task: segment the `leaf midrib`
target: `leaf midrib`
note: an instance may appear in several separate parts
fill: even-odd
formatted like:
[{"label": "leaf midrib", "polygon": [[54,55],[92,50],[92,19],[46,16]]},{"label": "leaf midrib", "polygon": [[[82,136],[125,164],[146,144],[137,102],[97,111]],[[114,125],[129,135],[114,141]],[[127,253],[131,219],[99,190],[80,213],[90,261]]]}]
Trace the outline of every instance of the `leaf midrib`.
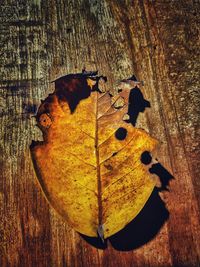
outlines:
[{"label": "leaf midrib", "polygon": [[94,92],[96,93],[96,108],[95,125],[95,153],[96,157],[97,175],[97,189],[98,207],[98,223],[100,227],[102,224],[102,216],[103,212],[102,207],[102,191],[101,180],[100,167],[99,152],[98,135],[98,92]]}]

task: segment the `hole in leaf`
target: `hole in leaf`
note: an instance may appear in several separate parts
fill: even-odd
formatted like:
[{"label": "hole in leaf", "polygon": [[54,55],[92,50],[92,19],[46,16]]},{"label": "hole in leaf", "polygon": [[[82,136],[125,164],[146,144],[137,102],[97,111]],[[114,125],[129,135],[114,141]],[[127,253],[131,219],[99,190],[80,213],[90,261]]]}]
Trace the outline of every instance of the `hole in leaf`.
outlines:
[{"label": "hole in leaf", "polygon": [[115,137],[119,140],[124,140],[126,138],[127,134],[127,130],[125,128],[122,127],[118,128],[118,129],[115,133]]},{"label": "hole in leaf", "polygon": [[130,91],[129,100],[128,112],[127,114],[129,115],[129,119],[127,122],[131,123],[134,127],[136,125],[137,119],[139,115],[140,111],[142,113],[144,112],[146,108],[150,108],[150,102],[145,99],[141,91],[137,86]]},{"label": "hole in leaf", "polygon": [[160,163],[155,163],[157,164],[153,164],[151,168],[149,170],[150,173],[155,174],[159,177],[161,183],[161,187],[158,188],[158,191],[169,191],[168,186],[169,188],[169,184],[172,179],[174,179],[173,175],[172,174],[168,172],[168,170],[163,167]]},{"label": "hole in leaf", "polygon": [[141,162],[146,165],[150,164],[152,159],[152,158],[149,152],[148,151],[144,151],[141,155]]}]

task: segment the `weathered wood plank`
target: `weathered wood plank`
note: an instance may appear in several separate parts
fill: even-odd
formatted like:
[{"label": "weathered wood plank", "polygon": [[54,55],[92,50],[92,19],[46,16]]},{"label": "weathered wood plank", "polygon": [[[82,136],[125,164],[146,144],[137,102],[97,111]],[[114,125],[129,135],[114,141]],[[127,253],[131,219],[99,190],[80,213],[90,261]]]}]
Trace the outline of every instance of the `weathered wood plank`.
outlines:
[{"label": "weathered wood plank", "polygon": [[[0,204],[0,266],[154,266],[198,266],[200,250],[198,240],[200,235],[199,222],[200,186],[198,161],[200,157],[199,138],[199,74],[199,1],[161,1],[99,1],[87,0],[69,1],[41,0],[25,1],[1,1],[0,9],[0,119],[1,155]],[[114,91],[116,81],[134,74],[146,83],[141,91],[151,104],[151,108],[140,114],[136,126],[144,128],[161,141],[157,156],[162,165],[176,177],[170,184],[170,192],[161,192],[160,194],[171,216],[153,239],[137,249],[133,249],[137,233],[129,231],[121,235],[125,238],[121,241],[119,236],[108,242],[108,248],[104,250],[95,248],[76,233],[49,207],[37,183],[29,153],[29,146],[32,139],[36,140],[42,137],[32,117],[39,104],[53,89],[52,80],[67,73],[80,72],[84,66],[88,69],[97,69],[108,78],[108,86]],[[147,217],[157,219],[153,201],[144,218],[152,226]],[[119,251],[126,250],[128,241],[133,248],[128,251]],[[160,210],[167,212],[161,202]]]}]

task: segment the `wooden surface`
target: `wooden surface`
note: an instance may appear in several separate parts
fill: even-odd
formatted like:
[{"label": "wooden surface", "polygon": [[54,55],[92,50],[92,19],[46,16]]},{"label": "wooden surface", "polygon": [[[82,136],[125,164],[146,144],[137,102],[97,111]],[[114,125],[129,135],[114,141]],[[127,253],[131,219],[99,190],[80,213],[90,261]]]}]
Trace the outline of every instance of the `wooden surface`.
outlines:
[{"label": "wooden surface", "polygon": [[[199,266],[200,242],[199,215],[200,185],[198,160],[200,156],[199,139],[199,75],[199,13],[200,5],[198,0],[116,1],[111,0],[43,1],[39,0],[25,1],[0,0],[0,102],[1,171],[0,184],[0,266],[110,266]],[[117,81],[135,74],[141,80],[145,82],[142,92],[145,98],[150,101],[151,107],[140,113],[136,126],[144,128],[153,136],[160,140],[160,146],[157,153],[158,161],[176,178],[170,181],[170,192],[164,191],[153,195],[147,204],[143,216],[107,243],[107,248],[99,249],[96,241],[82,237],[71,229],[54,211],[48,204],[38,185],[30,157],[29,146],[32,140],[42,139],[41,132],[36,128],[33,116],[40,103],[53,89],[52,80],[64,74],[81,71],[84,66],[89,70],[97,70],[108,78],[108,85],[113,91]]]}]

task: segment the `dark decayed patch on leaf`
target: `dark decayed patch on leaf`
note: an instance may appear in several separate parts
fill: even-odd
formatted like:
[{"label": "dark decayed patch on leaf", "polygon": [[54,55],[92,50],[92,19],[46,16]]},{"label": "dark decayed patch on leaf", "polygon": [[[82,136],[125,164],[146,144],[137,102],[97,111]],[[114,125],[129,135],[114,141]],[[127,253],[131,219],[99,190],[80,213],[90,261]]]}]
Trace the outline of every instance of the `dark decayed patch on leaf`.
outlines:
[{"label": "dark decayed patch on leaf", "polygon": [[[98,89],[98,80],[103,79],[106,83],[107,79],[105,76],[98,76],[98,71],[89,71],[83,70],[82,73],[72,74],[66,75],[59,78],[53,81],[51,81],[55,83],[55,92],[49,95],[45,100],[46,101],[41,100],[41,104],[37,112],[36,118],[39,127],[43,125],[40,124],[40,116],[44,114],[49,114],[50,110],[49,109],[50,105],[53,101],[54,94],[58,97],[58,101],[65,101],[68,103],[71,113],[73,113],[81,100],[84,99],[88,98],[91,94],[92,91],[97,91],[101,92]],[[93,80],[97,82],[96,83],[92,89],[88,84],[87,80],[88,78]]]},{"label": "dark decayed patch on leaf", "polygon": [[[54,81],[55,83],[55,92],[59,100],[66,101],[67,101],[72,114],[74,112],[77,106],[81,100],[89,97],[91,93],[91,91],[98,91],[98,81],[102,78],[106,83],[107,79],[107,78],[103,76],[97,76],[98,72],[99,71],[87,71],[83,70],[82,73],[74,74],[70,74],[59,78]],[[87,81],[88,77],[89,78],[95,81],[96,81],[96,86],[95,84],[91,90],[91,88],[88,84]]]},{"label": "dark decayed patch on leaf", "polygon": [[82,99],[88,98],[89,97],[91,93],[91,89],[88,85],[87,83],[87,79],[83,76],[76,77],[75,75],[67,75],[55,81],[55,92],[59,100],[63,101],[67,101],[72,114],[75,111],[76,107]]}]

